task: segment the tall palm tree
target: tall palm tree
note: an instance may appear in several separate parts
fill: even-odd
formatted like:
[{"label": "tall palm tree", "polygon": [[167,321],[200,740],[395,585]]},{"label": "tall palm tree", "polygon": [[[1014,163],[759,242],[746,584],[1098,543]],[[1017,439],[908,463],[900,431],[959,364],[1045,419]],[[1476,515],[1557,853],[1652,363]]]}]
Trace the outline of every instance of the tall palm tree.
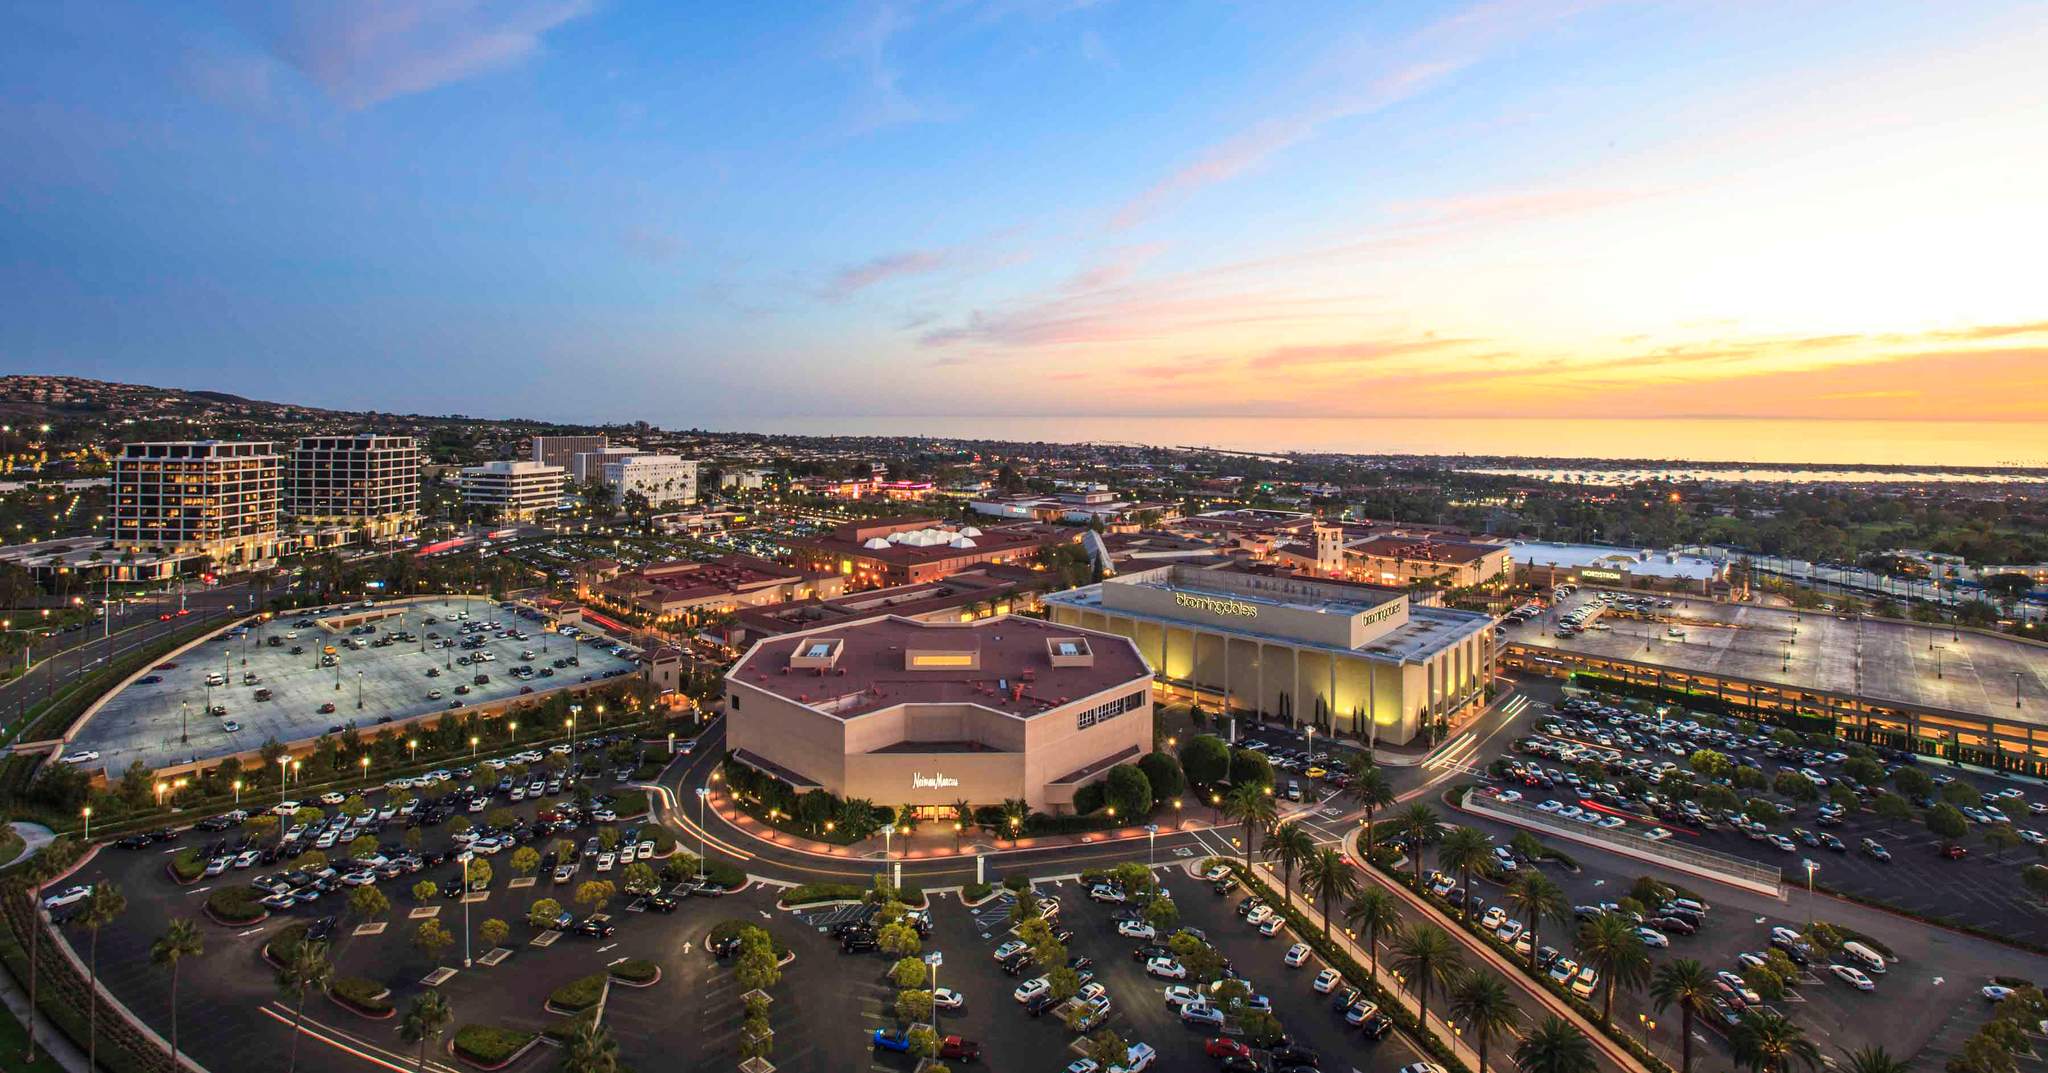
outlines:
[{"label": "tall palm tree", "polygon": [[1494,1039],[1509,1032],[1521,1020],[1521,1011],[1510,995],[1504,982],[1497,976],[1484,971],[1475,970],[1463,973],[1450,988],[1449,1006],[1452,1017],[1464,1022],[1478,1056],[1478,1073],[1486,1073],[1490,1045]]},{"label": "tall palm tree", "polygon": [[1256,784],[1247,784],[1233,790],[1222,806],[1223,814],[1243,824],[1244,854],[1244,867],[1249,871],[1255,847],[1257,832],[1270,828],[1277,815],[1277,807],[1267,788]]},{"label": "tall palm tree", "polygon": [[1520,873],[1514,883],[1508,888],[1507,897],[1526,924],[1530,943],[1529,964],[1533,972],[1535,968],[1540,933],[1546,920],[1562,922],[1569,918],[1570,904],[1565,891],[1547,876],[1531,868]]},{"label": "tall palm tree", "polygon": [[97,1036],[96,1025],[98,1003],[97,968],[97,941],[102,927],[117,918],[126,908],[126,898],[112,881],[100,881],[94,887],[79,921],[90,931],[89,1008],[89,1069],[96,1069]]},{"label": "tall palm tree", "polygon": [[1418,1000],[1419,1018],[1427,1030],[1428,997],[1433,984],[1450,984],[1460,970],[1455,945],[1447,933],[1431,925],[1418,924],[1396,935],[1392,943],[1395,968],[1415,990]]},{"label": "tall palm tree", "polygon": [[1375,844],[1374,823],[1378,810],[1395,804],[1395,796],[1390,782],[1381,768],[1370,766],[1360,771],[1346,789],[1347,795],[1365,810],[1365,843],[1367,856]]},{"label": "tall palm tree", "polygon": [[[30,859],[24,867],[25,888],[23,892],[28,900],[31,913],[29,973],[29,1003],[31,1009],[36,1008],[40,936],[43,931],[43,913],[40,891],[56,874],[53,861],[70,857],[68,836]],[[28,1019],[26,1063],[33,1064],[35,1058],[37,1019],[32,1017]]]},{"label": "tall palm tree", "polygon": [[151,946],[151,958],[154,963],[168,968],[171,974],[171,1046],[172,1068],[177,1069],[179,1065],[179,1031],[178,1008],[179,970],[182,958],[203,955],[203,942],[197,925],[190,918],[173,918],[169,923],[164,934]]},{"label": "tall palm tree", "polygon": [[1409,854],[1413,867],[1416,888],[1421,888],[1422,850],[1424,845],[1438,840],[1442,835],[1440,818],[1431,806],[1419,802],[1412,805],[1402,813],[1397,822],[1402,833],[1408,836],[1412,844]]},{"label": "tall palm tree", "polygon": [[333,972],[325,943],[301,941],[294,950],[291,959],[278,973],[277,982],[282,993],[295,1002],[293,1035],[289,1058],[288,1071],[295,1071],[297,1046],[303,1029],[303,1007],[308,992],[316,988],[325,988],[331,981]]},{"label": "tall palm tree", "polygon": [[1631,921],[1617,913],[1600,913],[1587,921],[1580,929],[1577,945],[1582,958],[1596,969],[1603,979],[1604,997],[1601,1017],[1603,1025],[1609,1022],[1614,995],[1619,985],[1625,983],[1632,987],[1641,985],[1649,975],[1651,963],[1646,946]]},{"label": "tall palm tree", "polygon": [[1652,977],[1648,993],[1658,1013],[1673,1005],[1678,1005],[1681,1016],[1681,1073],[1690,1073],[1692,1062],[1692,1028],[1695,1014],[1706,1009],[1715,992],[1713,975],[1697,959],[1683,958],[1658,966]]},{"label": "tall palm tree", "polygon": [[1329,939],[1331,902],[1349,898],[1358,891],[1357,875],[1341,852],[1335,848],[1324,847],[1314,852],[1305,863],[1303,881],[1305,889],[1313,894],[1318,903],[1323,920],[1322,933],[1325,940]]},{"label": "tall palm tree", "polygon": [[1514,1051],[1514,1060],[1521,1073],[1594,1073],[1597,1067],[1591,1042],[1582,1031],[1563,1017],[1553,1015],[1547,1018],[1519,1042]]},{"label": "tall palm tree", "polygon": [[1804,1030],[1783,1015],[1772,1011],[1753,1010],[1744,1014],[1731,1039],[1731,1050],[1736,1061],[1762,1073],[1785,1073],[1795,1062],[1809,1069],[1819,1068],[1821,1056],[1817,1045],[1805,1036]]},{"label": "tall palm tree", "polygon": [[564,1065],[565,1073],[616,1073],[619,1069],[617,1044],[605,1027],[594,1019],[587,1019],[578,1023],[568,1040]]},{"label": "tall palm tree", "polygon": [[1349,924],[1366,935],[1367,949],[1373,971],[1377,970],[1379,935],[1396,927],[1400,924],[1399,904],[1390,892],[1379,886],[1372,886],[1359,893],[1346,908],[1345,916]]},{"label": "tall palm tree", "polygon": [[430,989],[414,999],[409,1006],[401,1027],[402,1039],[419,1042],[418,1067],[421,1073],[425,1072],[427,1052],[430,1042],[439,1037],[453,1018],[453,1013],[444,995],[437,990]]},{"label": "tall palm tree", "polygon": [[1294,877],[1299,867],[1316,852],[1314,837],[1299,822],[1287,822],[1276,827],[1267,841],[1264,856],[1280,865],[1283,878],[1283,899],[1290,908]]},{"label": "tall palm tree", "polygon": [[1869,1046],[1846,1054],[1847,1062],[1841,1067],[1844,1073],[1909,1073],[1910,1063],[1893,1057],[1881,1046]]},{"label": "tall palm tree", "polygon": [[1438,863],[1440,867],[1457,872],[1465,894],[1460,910],[1460,920],[1469,920],[1470,908],[1474,900],[1470,886],[1470,878],[1473,871],[1487,867],[1492,859],[1492,844],[1485,834],[1475,828],[1459,826],[1446,833],[1438,851]]}]

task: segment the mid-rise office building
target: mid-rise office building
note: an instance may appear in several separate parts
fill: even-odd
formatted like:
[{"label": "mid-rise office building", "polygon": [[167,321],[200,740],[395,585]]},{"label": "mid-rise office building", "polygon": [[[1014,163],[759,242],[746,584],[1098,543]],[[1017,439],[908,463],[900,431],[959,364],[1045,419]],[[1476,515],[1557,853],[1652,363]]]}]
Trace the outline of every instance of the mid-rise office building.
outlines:
[{"label": "mid-rise office building", "polygon": [[622,504],[627,494],[638,493],[654,508],[693,503],[697,500],[698,462],[671,455],[641,453],[607,460],[600,470],[600,480],[611,489],[614,505]]},{"label": "mid-rise office building", "polygon": [[578,483],[602,480],[604,466],[610,462],[647,453],[636,447],[624,446],[604,446],[592,450],[580,451],[573,455],[568,466],[569,477]]},{"label": "mid-rise office building", "polygon": [[301,438],[291,451],[286,472],[285,508],[295,521],[303,524],[353,526],[367,531],[373,539],[388,540],[413,530],[419,521],[419,451],[414,437],[365,434],[350,436],[314,436]]},{"label": "mid-rise office building", "polygon": [[564,468],[528,461],[494,461],[461,469],[463,502],[466,506],[483,511],[501,521],[527,520],[558,508],[562,500],[565,472]]},{"label": "mid-rise office building", "polygon": [[563,436],[536,436],[532,438],[529,461],[570,471],[577,454],[601,450],[607,446],[607,438],[602,435],[567,435]]},{"label": "mid-rise office building", "polygon": [[116,548],[141,554],[152,551],[207,555],[227,565],[268,557],[277,538],[280,503],[281,458],[272,442],[179,441],[124,444],[114,459],[110,500],[111,530]]}]

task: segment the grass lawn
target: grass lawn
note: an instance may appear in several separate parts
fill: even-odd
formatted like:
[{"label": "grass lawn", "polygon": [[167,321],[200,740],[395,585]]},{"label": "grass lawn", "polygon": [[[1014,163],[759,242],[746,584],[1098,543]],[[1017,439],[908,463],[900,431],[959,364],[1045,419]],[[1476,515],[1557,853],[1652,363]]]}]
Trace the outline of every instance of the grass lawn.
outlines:
[{"label": "grass lawn", "polygon": [[23,1062],[26,1045],[26,1028],[9,1012],[0,1008],[0,1073],[62,1073],[62,1067],[48,1056],[42,1047],[45,1037],[39,1035],[37,1060],[33,1064]]}]

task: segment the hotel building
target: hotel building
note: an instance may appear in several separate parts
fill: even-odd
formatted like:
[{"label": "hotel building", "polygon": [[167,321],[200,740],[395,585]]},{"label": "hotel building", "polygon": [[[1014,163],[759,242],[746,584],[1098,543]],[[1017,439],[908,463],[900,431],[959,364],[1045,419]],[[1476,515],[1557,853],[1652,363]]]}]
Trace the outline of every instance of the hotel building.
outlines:
[{"label": "hotel building", "polygon": [[1275,575],[1167,564],[1119,575],[1100,583],[1046,596],[1043,601],[1054,623],[1130,637],[1156,670],[1162,687],[1235,713],[1401,746],[1424,736],[1432,725],[1448,725],[1483,701],[1496,656],[1490,615],[1416,605],[1402,591],[1293,575]]},{"label": "hotel building", "polygon": [[462,469],[462,498],[465,506],[484,511],[501,521],[527,520],[558,508],[562,499],[565,471],[560,467],[521,461],[494,461]]},{"label": "hotel building", "polygon": [[116,549],[141,554],[153,551],[205,555],[226,564],[267,558],[278,539],[281,458],[272,442],[181,441],[124,444],[114,459],[110,499],[111,531]]},{"label": "hotel building", "polygon": [[1076,790],[1105,776],[1113,765],[1134,762],[1152,746],[1151,668],[1130,640],[1030,619],[1003,617],[947,626],[884,616],[762,640],[734,665],[726,678],[727,744],[735,760],[780,780],[799,793],[822,789],[834,795],[943,811],[958,800],[980,805],[1018,798],[1047,813],[1071,812]]},{"label": "hotel building", "polygon": [[291,450],[286,471],[285,502],[287,512],[301,524],[353,526],[367,531],[373,539],[388,540],[411,531],[419,522],[419,450],[413,437],[364,434],[349,436],[315,436],[301,438]]}]

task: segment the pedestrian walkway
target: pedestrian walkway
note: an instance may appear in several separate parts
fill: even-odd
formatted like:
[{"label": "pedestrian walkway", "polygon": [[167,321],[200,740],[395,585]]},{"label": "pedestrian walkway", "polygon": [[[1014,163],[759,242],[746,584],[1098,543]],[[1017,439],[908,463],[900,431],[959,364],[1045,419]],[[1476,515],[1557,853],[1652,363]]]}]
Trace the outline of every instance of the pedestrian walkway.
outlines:
[{"label": "pedestrian walkway", "polygon": [[24,847],[12,861],[0,862],[0,868],[10,867],[23,861],[54,841],[55,833],[45,825],[23,821],[16,821],[13,825],[14,832],[23,839]]},{"label": "pedestrian walkway", "polygon": [[[35,1016],[37,1045],[69,1073],[88,1073],[88,1058],[65,1034],[39,1012]],[[16,1021],[26,1025],[29,1012],[29,1001],[24,987],[14,979],[11,973],[0,971],[0,999]]]}]

